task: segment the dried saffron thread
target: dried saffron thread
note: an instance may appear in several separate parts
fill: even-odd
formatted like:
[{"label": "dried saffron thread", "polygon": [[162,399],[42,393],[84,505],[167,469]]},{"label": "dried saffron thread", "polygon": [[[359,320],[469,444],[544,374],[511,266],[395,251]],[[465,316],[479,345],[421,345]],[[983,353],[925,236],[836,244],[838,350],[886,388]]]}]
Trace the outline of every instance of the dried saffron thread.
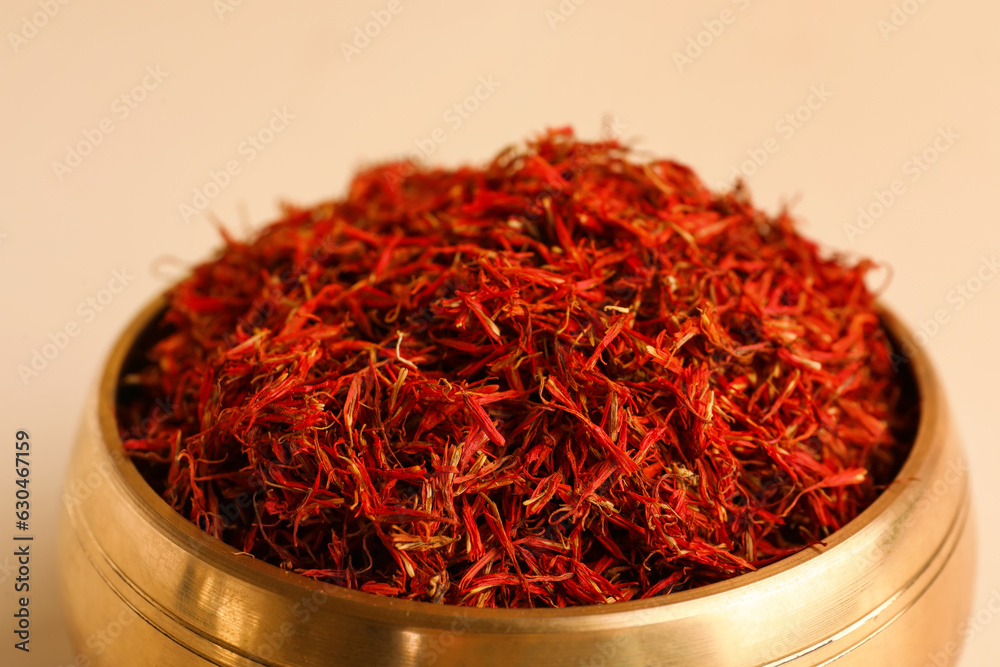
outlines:
[{"label": "dried saffron thread", "polygon": [[[225,248],[172,290],[152,342],[123,377],[118,411],[127,450],[165,500],[205,531],[262,560],[341,586],[410,599],[473,606],[540,607],[594,604],[665,594],[746,573],[820,541],[858,514],[889,481],[908,450],[915,412],[890,364],[891,344],[862,280],[871,263],[827,258],[796,232],[786,212],[771,218],[754,208],[743,188],[712,194],[687,167],[665,160],[637,164],[617,141],[585,143],[563,128],[500,154],[484,168],[428,169],[393,163],[359,173],[344,200],[292,209],[248,243],[225,236]],[[162,419],[142,421],[155,404],[174,408]]]}]

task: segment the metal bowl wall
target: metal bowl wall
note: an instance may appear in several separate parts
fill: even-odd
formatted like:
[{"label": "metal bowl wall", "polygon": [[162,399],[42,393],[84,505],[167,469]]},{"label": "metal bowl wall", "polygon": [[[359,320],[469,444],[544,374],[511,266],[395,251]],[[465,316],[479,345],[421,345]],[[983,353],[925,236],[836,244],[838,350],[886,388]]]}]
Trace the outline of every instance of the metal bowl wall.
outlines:
[{"label": "metal bowl wall", "polygon": [[[806,665],[915,665],[944,660],[970,607],[974,547],[965,458],[953,430],[939,381],[921,350],[916,350],[910,362],[920,397],[921,415],[915,446],[897,480],[874,504],[820,547],[806,550],[759,571],[691,591],[618,604],[561,609],[470,609],[393,599],[352,591],[286,572],[245,555],[208,536],[176,513],[150,488],[123,452],[113,409],[122,364],[142,332],[164,308],[162,297],[148,306],[123,333],[103,369],[98,388],[86,406],[68,478],[61,530],[60,556],[67,611],[76,645],[89,664],[121,666],[269,665],[458,666],[563,665],[567,666]],[[886,313],[885,324],[901,340],[906,334],[898,320]]]}]

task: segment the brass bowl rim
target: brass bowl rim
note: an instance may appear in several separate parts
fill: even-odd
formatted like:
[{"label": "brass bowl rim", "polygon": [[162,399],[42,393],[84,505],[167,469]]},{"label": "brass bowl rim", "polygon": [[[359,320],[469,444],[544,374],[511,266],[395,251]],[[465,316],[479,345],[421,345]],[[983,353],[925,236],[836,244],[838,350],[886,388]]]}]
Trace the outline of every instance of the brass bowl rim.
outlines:
[{"label": "brass bowl rim", "polygon": [[941,386],[935,371],[923,347],[909,344],[908,329],[894,313],[881,304],[876,307],[884,326],[904,351],[896,353],[910,365],[919,404],[919,423],[911,450],[895,478],[871,505],[824,541],[822,548],[809,547],[749,573],[684,591],[623,602],[555,608],[485,608],[439,604],[388,597],[342,587],[287,571],[248,555],[206,533],[177,512],[150,486],[125,452],[119,434],[115,406],[121,370],[137,339],[167,306],[167,291],[158,295],[133,318],[115,342],[102,369],[97,394],[98,430],[125,488],[136,508],[165,529],[176,544],[245,583],[283,596],[298,595],[311,590],[355,608],[365,608],[389,622],[392,616],[404,616],[409,625],[422,620],[434,625],[460,617],[471,623],[477,619],[495,622],[527,620],[557,622],[587,617],[620,618],[623,625],[636,625],[637,613],[658,611],[668,606],[677,613],[683,607],[704,604],[733,591],[748,591],[816,559],[827,558],[886,513],[907,488],[901,481],[914,479],[932,455],[941,424]]}]

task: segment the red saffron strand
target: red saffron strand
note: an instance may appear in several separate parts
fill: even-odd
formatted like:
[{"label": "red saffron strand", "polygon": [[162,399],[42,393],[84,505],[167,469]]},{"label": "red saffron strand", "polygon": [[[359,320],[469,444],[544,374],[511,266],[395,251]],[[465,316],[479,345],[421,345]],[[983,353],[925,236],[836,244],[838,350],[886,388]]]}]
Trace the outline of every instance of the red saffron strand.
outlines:
[{"label": "red saffron strand", "polygon": [[118,410],[124,446],[149,481],[179,513],[239,550],[299,574],[375,594],[454,605],[513,607],[558,607],[630,600],[679,591],[748,572],[823,540],[860,513],[891,480],[908,451],[916,418],[864,276],[872,264],[827,257],[797,233],[787,212],[770,217],[753,207],[743,187],[713,194],[689,168],[669,160],[635,163],[628,149],[613,140],[588,144],[561,128],[499,155],[485,167],[444,170],[389,163],[357,174],[345,199],[286,211],[247,243],[226,236],[224,249],[171,290],[153,342],[140,349],[123,377]]}]

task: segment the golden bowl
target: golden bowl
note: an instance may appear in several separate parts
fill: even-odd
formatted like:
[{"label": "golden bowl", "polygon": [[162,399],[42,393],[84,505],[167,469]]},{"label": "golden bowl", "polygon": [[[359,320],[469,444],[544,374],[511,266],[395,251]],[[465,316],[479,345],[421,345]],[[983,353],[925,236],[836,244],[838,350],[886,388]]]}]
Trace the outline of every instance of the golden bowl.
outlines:
[{"label": "golden bowl", "polygon": [[[79,652],[75,665],[167,666],[228,665],[491,666],[532,665],[586,667],[618,665],[634,667],[780,665],[950,665],[959,651],[958,629],[970,606],[974,568],[974,537],[965,457],[954,433],[940,383],[923,351],[915,349],[909,361],[920,401],[920,423],[914,446],[895,483],[858,517],[820,546],[811,548],[749,574],[693,590],[630,602],[561,609],[477,609],[386,598],[322,583],[258,561],[205,534],[173,510],[151,488],[124,454],[115,417],[116,392],[124,362],[144,331],[166,305],[162,297],[150,304],[127,328],[114,347],[85,411],[67,481],[60,537],[61,567],[68,619]],[[898,341],[907,339],[905,328],[887,312],[883,321]]]}]

